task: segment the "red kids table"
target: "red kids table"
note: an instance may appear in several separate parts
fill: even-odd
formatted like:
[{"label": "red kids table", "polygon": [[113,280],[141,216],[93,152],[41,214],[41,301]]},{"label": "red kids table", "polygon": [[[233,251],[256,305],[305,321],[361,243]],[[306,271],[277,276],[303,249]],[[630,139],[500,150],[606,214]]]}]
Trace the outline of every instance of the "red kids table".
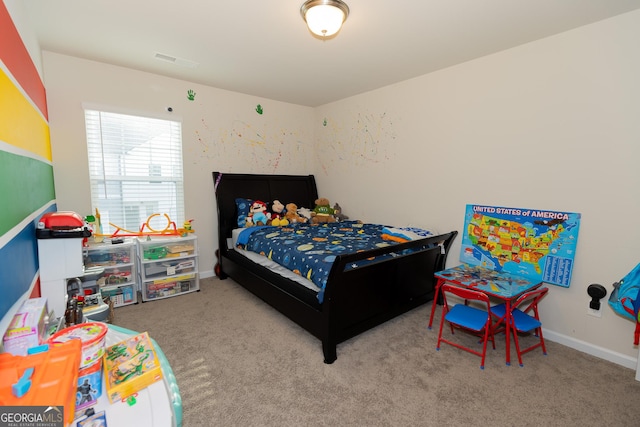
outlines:
[{"label": "red kids table", "polygon": [[[437,280],[428,328],[431,330],[437,302],[441,286],[446,282],[458,286],[477,290],[500,300],[506,304],[506,316],[511,316],[511,303],[521,295],[526,292],[541,286],[543,282],[533,282],[525,277],[472,265],[463,264],[452,268],[435,273]],[[510,345],[511,319],[507,318],[505,322],[506,328],[506,364],[510,366]]]}]

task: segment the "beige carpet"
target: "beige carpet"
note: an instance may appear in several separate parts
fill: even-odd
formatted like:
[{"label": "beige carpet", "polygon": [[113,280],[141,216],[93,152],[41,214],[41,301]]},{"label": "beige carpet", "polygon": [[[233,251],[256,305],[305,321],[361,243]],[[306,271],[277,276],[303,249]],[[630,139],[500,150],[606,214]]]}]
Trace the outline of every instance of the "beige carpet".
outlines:
[{"label": "beige carpet", "polygon": [[[524,355],[524,367],[504,365],[504,336],[498,336],[496,351],[489,350],[484,371],[479,368],[480,358],[447,345],[436,351],[438,321],[432,330],[427,329],[430,303],[338,346],[338,360],[332,365],[324,364],[319,341],[231,280],[211,278],[201,281],[201,292],[116,309],[114,324],[137,331],[148,331],[165,353],[175,373],[183,401],[184,427],[215,426],[491,426],[640,426],[640,383],[634,380],[634,371],[548,341],[548,356],[537,350]],[[473,337],[461,337],[473,344]]]}]

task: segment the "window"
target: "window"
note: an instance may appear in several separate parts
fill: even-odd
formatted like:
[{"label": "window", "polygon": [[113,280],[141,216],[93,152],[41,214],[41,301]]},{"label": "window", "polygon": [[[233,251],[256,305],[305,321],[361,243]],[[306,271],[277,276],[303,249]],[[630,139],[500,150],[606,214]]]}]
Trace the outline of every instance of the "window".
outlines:
[{"label": "window", "polygon": [[154,230],[162,230],[168,225],[164,213],[180,228],[184,220],[184,202],[181,123],[173,121],[86,109],[85,116],[91,187],[92,208],[99,210],[104,234],[111,234],[117,230],[112,224],[124,230],[137,233],[151,215],[158,214],[151,225]]}]

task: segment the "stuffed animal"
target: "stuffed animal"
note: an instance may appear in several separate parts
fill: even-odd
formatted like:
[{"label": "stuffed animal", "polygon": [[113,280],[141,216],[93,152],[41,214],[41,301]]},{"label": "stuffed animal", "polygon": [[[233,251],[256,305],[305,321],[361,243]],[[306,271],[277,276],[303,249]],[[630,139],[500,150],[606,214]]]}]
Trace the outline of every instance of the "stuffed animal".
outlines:
[{"label": "stuffed animal", "polygon": [[301,217],[298,213],[298,208],[296,204],[292,203],[287,203],[286,208],[285,218],[290,224],[297,223],[306,223],[308,220],[302,216]]},{"label": "stuffed animal", "polygon": [[269,221],[269,217],[270,215],[267,211],[267,204],[259,200],[255,200],[252,204],[250,208],[249,213],[246,220],[246,227],[250,227],[256,225],[267,225]]},{"label": "stuffed animal", "polygon": [[284,226],[289,224],[289,221],[285,217],[285,206],[278,200],[274,200],[272,204],[272,208],[271,219],[270,225],[275,226]]},{"label": "stuffed animal", "polygon": [[342,209],[338,203],[335,203],[333,207],[334,212],[334,216],[338,222],[344,221],[349,219],[350,218],[342,213]]},{"label": "stuffed animal", "polygon": [[309,208],[303,207],[301,207],[297,209],[298,216],[299,215],[308,221],[311,219],[311,211]]},{"label": "stuffed animal", "polygon": [[337,221],[333,215],[335,211],[331,208],[329,200],[326,198],[318,198],[315,202],[315,206],[311,214],[312,216],[311,220],[312,224],[325,223],[332,223]]}]

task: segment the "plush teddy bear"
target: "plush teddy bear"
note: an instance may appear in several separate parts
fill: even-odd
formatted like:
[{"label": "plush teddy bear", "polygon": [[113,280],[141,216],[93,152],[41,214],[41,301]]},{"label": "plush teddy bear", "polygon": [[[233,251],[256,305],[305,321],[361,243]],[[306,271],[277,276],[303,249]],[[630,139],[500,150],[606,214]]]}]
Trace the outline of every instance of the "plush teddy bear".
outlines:
[{"label": "plush teddy bear", "polygon": [[256,225],[268,225],[270,213],[267,212],[267,204],[259,200],[255,200],[252,204],[246,219],[246,227],[250,227]]},{"label": "plush teddy bear", "polygon": [[285,219],[290,223],[306,223],[307,219],[303,217],[298,214],[298,208],[296,204],[292,203],[287,203],[286,208]]},{"label": "plush teddy bear", "polygon": [[318,198],[315,202],[315,206],[311,214],[312,218],[311,219],[312,224],[325,223],[331,223],[336,222],[334,215],[334,210],[331,208],[329,200],[326,198]]},{"label": "plush teddy bear", "polygon": [[334,216],[338,222],[344,221],[349,219],[350,218],[342,213],[342,209],[338,203],[335,203],[333,207],[334,212]]},{"label": "plush teddy bear", "polygon": [[285,206],[278,200],[274,200],[272,204],[272,209],[270,225],[275,226],[284,226],[289,224],[289,221],[285,217]]}]

